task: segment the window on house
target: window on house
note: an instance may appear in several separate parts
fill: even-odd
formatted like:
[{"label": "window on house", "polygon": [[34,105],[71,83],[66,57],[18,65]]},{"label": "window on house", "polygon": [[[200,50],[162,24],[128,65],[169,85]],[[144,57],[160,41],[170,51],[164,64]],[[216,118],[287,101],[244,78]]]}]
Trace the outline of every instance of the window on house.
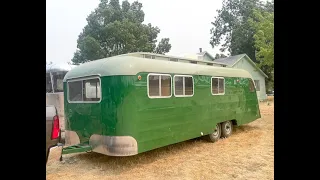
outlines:
[{"label": "window on house", "polygon": [[225,81],[223,77],[212,77],[211,82],[212,94],[215,95],[223,95],[225,92]]},{"label": "window on house", "polygon": [[177,97],[182,97],[193,96],[194,94],[194,87],[193,78],[192,76],[182,75],[177,75],[175,76],[174,77],[174,95]]},{"label": "window on house", "polygon": [[149,74],[148,77],[148,96],[152,98],[167,97],[171,97],[172,92],[171,89],[171,77],[170,75],[158,74]]},{"label": "window on house", "polygon": [[260,81],[258,80],[254,80],[255,85],[256,89],[256,91],[260,91]]},{"label": "window on house", "polygon": [[70,102],[93,102],[100,101],[101,97],[101,89],[100,80],[99,78],[95,78],[93,79],[87,79],[83,80],[73,81],[68,82],[68,98]]},{"label": "window on house", "polygon": [[250,79],[249,80],[249,90],[250,92],[254,92],[255,88],[253,81]]}]

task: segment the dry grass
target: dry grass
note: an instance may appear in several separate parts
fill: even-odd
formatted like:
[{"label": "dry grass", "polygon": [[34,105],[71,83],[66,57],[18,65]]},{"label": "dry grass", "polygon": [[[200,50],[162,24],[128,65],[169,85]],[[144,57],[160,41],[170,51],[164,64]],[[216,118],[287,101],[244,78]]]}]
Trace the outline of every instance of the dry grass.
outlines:
[{"label": "dry grass", "polygon": [[261,179],[265,180],[274,178],[274,126],[273,99],[268,102],[264,102],[260,103],[262,118],[246,125],[235,128],[233,135],[226,139],[222,139],[216,143],[210,143],[204,140],[199,139],[191,140],[161,148],[134,156],[128,157],[110,157],[94,153],[88,153],[64,155],[64,161],[59,163],[58,148],[52,150],[47,166],[47,180],[58,180],[71,179],[82,180],[87,179],[91,180],[112,179],[157,179],[161,180],[166,179],[181,179],[185,180],[192,179],[213,179],[217,180],[234,179]]}]

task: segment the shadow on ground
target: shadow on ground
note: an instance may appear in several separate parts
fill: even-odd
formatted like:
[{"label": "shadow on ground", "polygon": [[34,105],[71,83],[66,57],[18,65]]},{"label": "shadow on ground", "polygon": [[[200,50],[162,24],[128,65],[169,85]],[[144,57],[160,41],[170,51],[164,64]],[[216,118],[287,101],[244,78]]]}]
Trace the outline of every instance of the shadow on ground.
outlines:
[{"label": "shadow on ground", "polygon": [[[133,156],[123,157],[113,157],[93,152],[89,153],[83,153],[68,155],[64,155],[62,162],[55,162],[57,163],[61,163],[65,166],[72,166],[75,164],[85,164],[90,170],[94,169],[104,171],[107,175],[108,173],[111,175],[119,174],[125,171],[129,171],[134,168],[138,166],[142,166],[146,164],[150,164],[157,161],[169,158],[173,154],[178,154],[182,152],[194,152],[193,148],[207,144],[212,144],[203,137],[201,137],[170,145],[153,150]],[[234,127],[234,131],[233,136],[243,132],[249,132],[260,128],[255,126],[249,125],[243,125],[239,127]]]}]

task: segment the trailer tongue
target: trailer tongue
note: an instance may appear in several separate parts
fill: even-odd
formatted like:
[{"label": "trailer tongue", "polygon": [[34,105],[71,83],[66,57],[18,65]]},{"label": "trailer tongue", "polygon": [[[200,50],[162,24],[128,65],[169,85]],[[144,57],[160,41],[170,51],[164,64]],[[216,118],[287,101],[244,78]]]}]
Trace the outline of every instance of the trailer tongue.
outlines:
[{"label": "trailer tongue", "polygon": [[62,148],[63,146],[60,158],[60,161],[62,161],[62,155],[75,153],[90,152],[92,151],[92,149],[90,145],[87,143],[89,142],[85,142],[80,144],[69,146],[64,147],[63,148],[64,144],[59,143],[58,146],[62,146]]}]

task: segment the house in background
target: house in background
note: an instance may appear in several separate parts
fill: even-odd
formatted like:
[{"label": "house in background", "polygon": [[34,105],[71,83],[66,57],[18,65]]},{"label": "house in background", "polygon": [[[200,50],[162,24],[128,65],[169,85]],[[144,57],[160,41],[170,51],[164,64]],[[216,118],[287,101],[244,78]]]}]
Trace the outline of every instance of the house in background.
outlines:
[{"label": "house in background", "polygon": [[253,77],[257,92],[257,95],[259,100],[263,100],[267,99],[266,89],[265,82],[265,78],[269,78],[268,77],[246,54],[242,54],[234,56],[226,57],[227,58],[214,59],[214,57],[207,52],[205,51],[202,52],[200,48],[200,53],[197,53],[197,59],[201,60],[212,61],[225,64],[227,65],[227,67],[243,69],[248,71],[252,76]]}]

